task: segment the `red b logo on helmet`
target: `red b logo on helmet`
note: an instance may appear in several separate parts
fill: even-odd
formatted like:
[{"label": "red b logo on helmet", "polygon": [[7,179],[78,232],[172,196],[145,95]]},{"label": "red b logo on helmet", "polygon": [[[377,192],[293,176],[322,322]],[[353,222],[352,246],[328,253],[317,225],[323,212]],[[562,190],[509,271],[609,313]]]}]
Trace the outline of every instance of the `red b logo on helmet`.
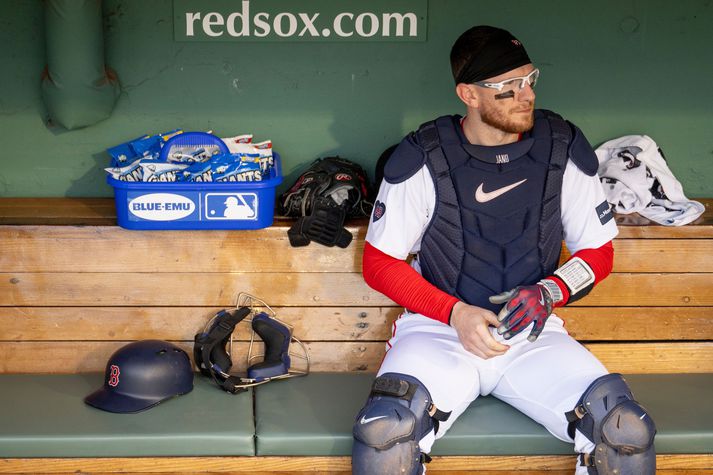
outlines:
[{"label": "red b logo on helmet", "polygon": [[118,385],[119,381],[120,370],[118,366],[116,365],[111,365],[110,368],[110,375],[107,384],[112,387],[116,387]]}]

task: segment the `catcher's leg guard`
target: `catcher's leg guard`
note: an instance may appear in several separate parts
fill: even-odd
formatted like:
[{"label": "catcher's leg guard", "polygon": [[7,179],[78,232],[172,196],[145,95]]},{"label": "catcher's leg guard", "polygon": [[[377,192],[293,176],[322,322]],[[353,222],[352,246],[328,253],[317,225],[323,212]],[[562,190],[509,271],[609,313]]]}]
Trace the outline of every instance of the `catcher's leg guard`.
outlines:
[{"label": "catcher's leg guard", "polygon": [[595,444],[595,452],[580,455],[580,463],[588,468],[589,475],[645,475],[654,474],[656,470],[654,439],[656,428],[650,416],[640,404],[636,402],[624,378],[619,374],[609,374],[596,379],[584,393],[574,410],[567,413],[567,417],[570,422],[569,432],[572,437],[576,428]]},{"label": "catcher's leg guard", "polygon": [[375,380],[367,403],[358,414],[353,429],[354,441],[352,455],[352,474],[359,475],[392,474],[407,475],[418,475],[422,473],[422,463],[431,460],[427,455],[420,452],[419,445],[420,439],[431,431],[438,428],[438,421],[446,421],[450,413],[439,412],[433,405],[430,394],[424,385],[416,378],[398,373],[386,373]]}]

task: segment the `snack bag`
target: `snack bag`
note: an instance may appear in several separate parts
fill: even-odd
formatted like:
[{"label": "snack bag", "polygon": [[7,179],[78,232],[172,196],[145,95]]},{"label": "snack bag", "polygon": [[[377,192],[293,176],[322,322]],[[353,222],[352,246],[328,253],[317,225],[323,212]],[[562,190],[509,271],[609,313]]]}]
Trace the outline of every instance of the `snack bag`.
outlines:
[{"label": "snack bag", "polygon": [[135,160],[139,158],[129,144],[149,137],[148,135],[143,135],[125,143],[109,148],[107,151],[111,158],[111,167],[116,168],[123,167],[131,163]]},{"label": "snack bag", "polygon": [[207,160],[206,162],[196,162],[190,165],[185,169],[181,171],[177,175],[177,181],[184,182],[212,182],[213,164]]},{"label": "snack bag", "polygon": [[143,171],[142,181],[147,182],[173,182],[177,181],[177,175],[188,167],[188,164],[180,163],[166,162],[155,160],[141,160],[140,165]]},{"label": "snack bag", "polygon": [[112,176],[116,180],[128,182],[138,182],[142,181],[143,175],[143,171],[139,164],[140,160],[135,160],[128,165],[121,167],[117,167],[105,168],[104,170]]},{"label": "snack bag", "polygon": [[224,138],[220,138],[225,142],[229,149],[236,144],[248,144],[252,142],[253,138],[253,134],[242,134],[244,135],[239,135],[232,137]]},{"label": "snack bag", "polygon": [[253,182],[262,181],[263,177],[259,161],[259,156],[256,154],[232,154],[222,160],[218,160],[213,163],[213,182]]},{"label": "snack bag", "polygon": [[269,176],[274,166],[274,161],[272,151],[272,143],[270,139],[259,143],[237,143],[228,146],[232,154],[258,154],[261,167],[262,175],[266,177]]}]

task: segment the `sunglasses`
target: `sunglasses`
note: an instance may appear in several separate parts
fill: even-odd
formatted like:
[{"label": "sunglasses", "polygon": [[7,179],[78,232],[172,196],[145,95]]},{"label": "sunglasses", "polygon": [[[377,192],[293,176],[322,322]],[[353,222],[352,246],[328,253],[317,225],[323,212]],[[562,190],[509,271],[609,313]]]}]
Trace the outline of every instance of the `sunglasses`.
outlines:
[{"label": "sunglasses", "polygon": [[525,76],[511,78],[495,83],[479,81],[474,83],[476,85],[481,87],[495,89],[501,92],[506,91],[511,91],[515,92],[524,89],[527,84],[532,88],[534,88],[537,82],[540,73],[539,69],[534,69],[532,72]]}]

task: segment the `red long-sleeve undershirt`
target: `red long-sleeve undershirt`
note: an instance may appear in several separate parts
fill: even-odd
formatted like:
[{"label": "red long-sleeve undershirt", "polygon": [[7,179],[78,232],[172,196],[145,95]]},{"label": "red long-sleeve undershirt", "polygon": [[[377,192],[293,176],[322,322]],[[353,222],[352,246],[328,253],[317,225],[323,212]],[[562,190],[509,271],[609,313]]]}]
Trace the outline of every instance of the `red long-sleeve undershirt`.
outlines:
[{"label": "red long-sleeve undershirt", "polygon": [[[447,324],[449,323],[452,307],[458,302],[457,298],[442,291],[427,281],[407,263],[382,252],[366,241],[363,256],[363,275],[366,283],[372,288],[380,292],[411,311],[416,312]],[[585,261],[593,270],[595,277],[595,285],[606,277],[611,271],[613,264],[613,246],[611,241],[596,249],[584,249],[577,252],[571,257],[578,257]],[[548,277],[556,282],[562,290],[564,299],[555,306],[562,306],[566,304],[569,298],[569,293],[563,282],[558,277]]]}]

